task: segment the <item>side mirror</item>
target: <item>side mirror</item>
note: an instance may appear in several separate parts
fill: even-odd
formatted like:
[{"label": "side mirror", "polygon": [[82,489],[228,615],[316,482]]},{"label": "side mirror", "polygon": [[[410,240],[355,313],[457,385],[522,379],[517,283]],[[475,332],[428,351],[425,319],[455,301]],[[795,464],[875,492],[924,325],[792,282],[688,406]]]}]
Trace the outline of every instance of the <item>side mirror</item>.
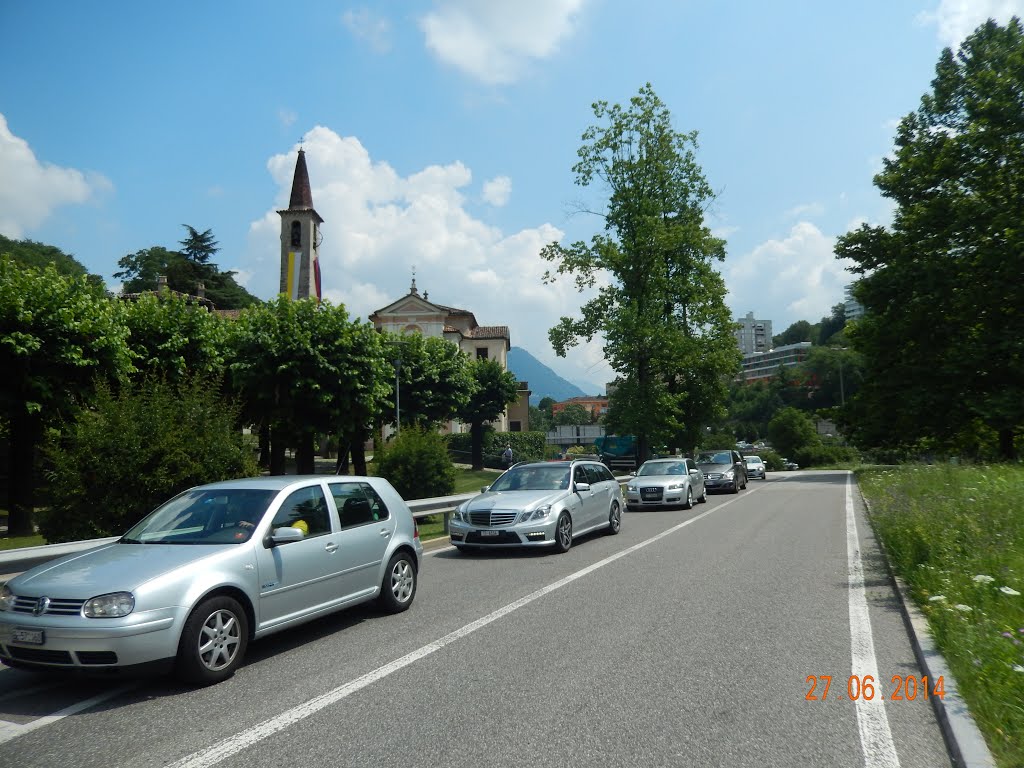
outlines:
[{"label": "side mirror", "polygon": [[587,491],[589,491],[591,488],[590,484],[585,482],[577,482],[575,485],[575,489],[577,493]]},{"label": "side mirror", "polygon": [[269,538],[272,546],[274,546],[286,543],[303,540],[305,535],[301,529],[292,527],[280,527],[273,531]]},{"label": "side mirror", "polygon": [[638,476],[635,470],[634,471],[630,471],[629,476],[634,477]]},{"label": "side mirror", "polygon": [[480,488],[480,493],[485,493],[489,491],[490,486],[484,486]]}]

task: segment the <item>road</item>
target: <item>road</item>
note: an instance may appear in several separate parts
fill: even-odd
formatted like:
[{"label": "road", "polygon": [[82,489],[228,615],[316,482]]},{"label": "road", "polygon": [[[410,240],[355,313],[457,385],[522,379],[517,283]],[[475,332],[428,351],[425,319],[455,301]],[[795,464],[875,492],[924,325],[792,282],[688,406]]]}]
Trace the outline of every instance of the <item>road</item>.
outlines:
[{"label": "road", "polygon": [[[738,495],[715,496],[695,509],[628,513],[619,536],[589,535],[563,556],[532,551],[462,555],[447,547],[425,557],[416,604],[404,615],[384,616],[362,607],[252,644],[248,662],[230,681],[205,689],[188,689],[169,681],[73,681],[6,669],[0,672],[0,765],[22,768],[145,766],[260,768],[275,766],[758,766],[950,766],[930,702],[893,699],[893,675],[921,677],[855,487],[843,471],[774,474]],[[850,701],[846,684],[853,673],[876,678],[875,701]],[[822,676],[833,677],[827,700],[807,700],[824,689]]]}]

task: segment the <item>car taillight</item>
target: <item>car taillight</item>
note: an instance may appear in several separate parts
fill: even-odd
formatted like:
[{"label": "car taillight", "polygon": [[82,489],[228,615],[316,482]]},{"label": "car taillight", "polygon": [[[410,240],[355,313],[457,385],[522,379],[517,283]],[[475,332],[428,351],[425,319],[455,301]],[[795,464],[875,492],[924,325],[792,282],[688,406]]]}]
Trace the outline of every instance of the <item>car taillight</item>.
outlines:
[{"label": "car taillight", "polygon": [[414,539],[418,539],[420,535],[419,532],[418,526],[418,522],[414,519]]}]

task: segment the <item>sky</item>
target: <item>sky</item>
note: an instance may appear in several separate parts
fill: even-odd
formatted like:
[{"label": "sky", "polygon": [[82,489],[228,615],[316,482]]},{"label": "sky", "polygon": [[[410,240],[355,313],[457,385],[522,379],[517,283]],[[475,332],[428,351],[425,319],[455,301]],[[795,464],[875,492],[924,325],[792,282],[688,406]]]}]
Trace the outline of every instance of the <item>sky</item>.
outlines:
[{"label": "sky", "polygon": [[471,310],[481,325],[508,325],[512,341],[588,392],[597,395],[614,376],[597,339],[556,358],[546,332],[590,298],[567,279],[544,285],[543,245],[588,240],[603,229],[600,217],[608,190],[576,185],[572,168],[595,101],[625,104],[648,81],[671,112],[676,130],[699,133],[696,158],[716,195],[706,224],[727,242],[727,257],[720,265],[733,315],[771,320],[776,335],[798,320],[817,321],[843,300],[843,287],[853,279],[833,253],[835,238],[863,223],[888,224],[893,209],[871,183],[892,148],[897,125],[929,89],[942,48],[955,48],[983,20],[1024,16],[1024,0],[862,0],[856,4],[779,0],[384,0],[372,3],[319,0],[179,0],[173,3],[0,2],[0,234],[58,246],[117,289],[118,259],[150,246],[178,247],[188,225],[213,232],[221,250],[213,260],[259,298],[270,299],[278,292],[280,209],[286,209],[297,149],[305,149],[315,208],[324,220],[320,253],[324,297],[361,319],[408,293],[411,281],[435,303]]}]

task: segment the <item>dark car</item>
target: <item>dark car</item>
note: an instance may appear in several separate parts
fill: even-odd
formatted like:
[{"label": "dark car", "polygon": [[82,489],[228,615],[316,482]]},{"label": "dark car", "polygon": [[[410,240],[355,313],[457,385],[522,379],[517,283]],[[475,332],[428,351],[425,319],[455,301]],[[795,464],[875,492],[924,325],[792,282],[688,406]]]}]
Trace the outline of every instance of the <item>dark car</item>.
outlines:
[{"label": "dark car", "polygon": [[747,467],[742,457],[738,451],[730,449],[700,451],[696,457],[698,468],[703,472],[705,479],[705,487],[707,491],[725,491],[736,493],[747,486]]}]

